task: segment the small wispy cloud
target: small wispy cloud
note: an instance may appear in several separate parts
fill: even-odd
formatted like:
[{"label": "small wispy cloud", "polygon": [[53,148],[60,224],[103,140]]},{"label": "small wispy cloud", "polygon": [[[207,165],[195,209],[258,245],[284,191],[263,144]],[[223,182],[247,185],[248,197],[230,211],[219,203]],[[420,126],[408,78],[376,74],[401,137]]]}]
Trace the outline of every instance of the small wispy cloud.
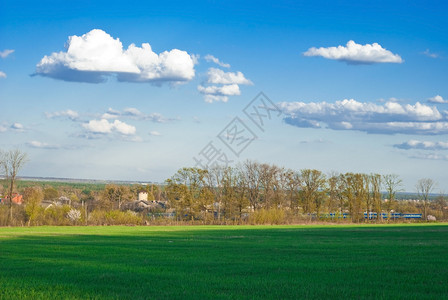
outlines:
[{"label": "small wispy cloud", "polygon": [[410,158],[428,160],[438,160],[447,161],[448,159],[448,155],[438,154],[433,153],[431,154],[417,154],[409,156]]},{"label": "small wispy cloud", "polygon": [[24,131],[25,128],[24,128],[23,124],[17,122],[13,123],[10,127],[12,129],[16,131]]},{"label": "small wispy cloud", "polygon": [[309,140],[303,140],[299,142],[302,144],[324,144],[331,143],[330,141],[320,138],[319,139]]},{"label": "small wispy cloud", "polygon": [[53,150],[61,148],[59,145],[52,145],[47,143],[34,140],[29,142],[28,141],[27,145],[33,148],[44,149]]},{"label": "small wispy cloud", "polygon": [[2,71],[0,71],[0,78],[7,78],[6,72],[5,74],[3,71]]},{"label": "small wispy cloud", "polygon": [[208,54],[203,58],[208,62],[212,62],[222,67],[226,68],[230,68],[230,64],[226,63],[225,63],[221,61],[217,58],[212,55]]},{"label": "small wispy cloud", "polygon": [[149,135],[154,136],[161,136],[161,133],[157,131],[151,131],[150,130]]},{"label": "small wispy cloud", "polygon": [[115,119],[119,118],[126,119],[145,120],[157,123],[165,123],[179,120],[179,118],[170,118],[166,117],[159,113],[154,113],[146,114],[142,112],[136,108],[126,108],[122,111],[110,108],[103,114],[102,113],[101,119]]},{"label": "small wispy cloud", "polygon": [[15,51],[15,50],[10,49],[6,49],[2,51],[0,51],[0,58],[5,58],[7,57]]},{"label": "small wispy cloud", "polygon": [[75,111],[68,109],[63,111],[49,112],[45,112],[45,116],[48,118],[67,118],[73,121],[75,121],[79,119],[79,113]]},{"label": "small wispy cloud", "polygon": [[425,51],[420,54],[422,54],[428,57],[433,58],[438,58],[440,57],[439,54],[433,53],[431,53],[429,49],[426,49]]},{"label": "small wispy cloud", "polygon": [[448,150],[448,142],[440,142],[424,141],[414,140],[410,140],[408,141],[403,143],[392,145],[396,148],[407,150],[415,149],[424,150]]}]

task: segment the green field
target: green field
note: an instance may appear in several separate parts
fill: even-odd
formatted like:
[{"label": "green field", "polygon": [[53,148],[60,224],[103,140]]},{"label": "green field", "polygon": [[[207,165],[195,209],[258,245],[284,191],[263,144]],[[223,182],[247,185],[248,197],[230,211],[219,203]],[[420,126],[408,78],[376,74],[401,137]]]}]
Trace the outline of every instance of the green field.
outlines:
[{"label": "green field", "polygon": [[0,299],[239,299],[366,298],[377,299],[440,299],[448,297],[448,225],[437,225],[293,226],[229,226],[163,227],[58,227],[0,228]]}]

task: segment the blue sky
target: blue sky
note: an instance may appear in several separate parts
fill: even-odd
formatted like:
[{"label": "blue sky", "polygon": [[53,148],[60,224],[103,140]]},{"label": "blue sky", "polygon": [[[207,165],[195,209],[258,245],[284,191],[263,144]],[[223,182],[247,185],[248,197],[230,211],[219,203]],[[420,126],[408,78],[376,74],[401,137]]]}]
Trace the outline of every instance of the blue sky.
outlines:
[{"label": "blue sky", "polygon": [[[323,171],[393,173],[401,175],[407,191],[413,191],[416,181],[424,176],[438,181],[437,191],[447,193],[448,137],[448,21],[446,17],[448,6],[444,1],[349,1],[280,1],[275,4],[261,1],[202,1],[142,2],[81,1],[62,3],[58,1],[1,1],[0,9],[0,149],[21,148],[29,154],[30,161],[21,174],[33,176],[162,181],[184,166],[193,166],[209,142],[230,160],[235,162],[253,159],[295,169],[316,168]],[[266,119],[262,129],[258,128],[242,110],[262,91],[281,111],[281,115]],[[225,129],[228,137],[236,116],[257,136],[237,157],[217,135]]]}]

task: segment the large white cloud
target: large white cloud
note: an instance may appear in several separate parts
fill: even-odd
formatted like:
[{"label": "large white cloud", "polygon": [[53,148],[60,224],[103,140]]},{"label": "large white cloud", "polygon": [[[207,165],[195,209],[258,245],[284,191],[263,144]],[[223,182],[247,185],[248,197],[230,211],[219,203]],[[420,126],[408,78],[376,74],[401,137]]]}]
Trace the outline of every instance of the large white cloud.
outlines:
[{"label": "large white cloud", "polygon": [[395,134],[393,133],[414,134],[444,134],[448,133],[448,122],[447,117],[441,114],[435,106],[429,106],[418,102],[413,105],[393,102],[388,102],[382,105],[371,103],[359,102],[352,99],[346,99],[341,101],[337,101],[333,103],[321,102],[284,102],[278,104],[286,115],[285,122],[291,125],[299,127],[320,128],[327,128],[338,130],[357,130],[372,133]]},{"label": "large white cloud", "polygon": [[98,83],[106,80],[108,76],[115,75],[119,81],[142,82],[181,82],[190,80],[195,77],[194,57],[185,51],[174,49],[157,54],[152,49],[149,43],[144,43],[139,47],[132,44],[125,50],[120,40],[111,36],[102,30],[95,29],[81,36],[74,35],[69,37],[65,51],[55,52],[48,56],[43,57],[36,67],[36,74],[62,80]]},{"label": "large white cloud", "polygon": [[304,56],[320,56],[329,59],[343,61],[352,64],[362,64],[385,63],[402,63],[403,59],[397,54],[392,53],[391,51],[387,50],[377,43],[361,45],[351,40],[347,42],[346,46],[330,47],[327,48],[323,47],[317,48],[313,47],[304,52]]},{"label": "large white cloud", "polygon": [[123,135],[135,135],[136,129],[134,126],[127,124],[119,120],[114,120],[114,122],[110,122],[104,118],[99,120],[90,120],[89,122],[82,125],[88,132],[98,134],[107,134],[115,132],[119,133]]}]

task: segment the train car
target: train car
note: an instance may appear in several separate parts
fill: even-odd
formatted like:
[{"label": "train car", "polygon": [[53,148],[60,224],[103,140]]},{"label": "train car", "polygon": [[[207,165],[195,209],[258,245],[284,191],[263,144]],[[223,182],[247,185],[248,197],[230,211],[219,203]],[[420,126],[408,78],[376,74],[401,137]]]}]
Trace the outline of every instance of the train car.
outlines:
[{"label": "train car", "polygon": [[422,214],[414,213],[409,213],[405,214],[402,214],[402,218],[407,219],[420,219],[422,218]]}]

